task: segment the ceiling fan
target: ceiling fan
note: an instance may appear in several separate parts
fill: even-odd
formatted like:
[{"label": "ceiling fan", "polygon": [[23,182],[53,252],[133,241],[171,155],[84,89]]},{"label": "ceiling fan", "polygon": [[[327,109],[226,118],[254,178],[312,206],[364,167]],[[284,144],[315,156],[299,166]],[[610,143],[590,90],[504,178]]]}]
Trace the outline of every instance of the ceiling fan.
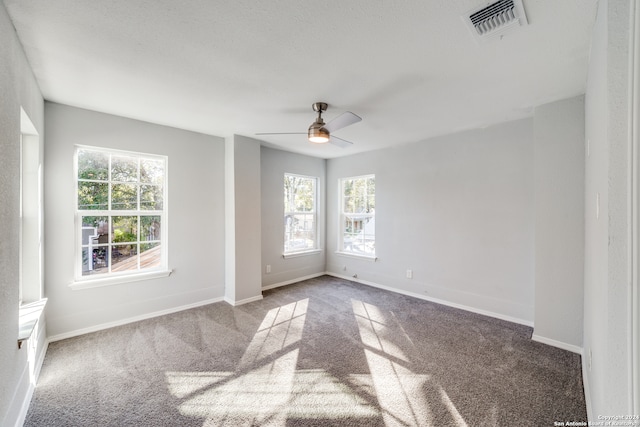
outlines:
[{"label": "ceiling fan", "polygon": [[[362,118],[351,112],[347,111],[338,116],[326,124],[322,118],[322,113],[327,110],[328,104],[324,102],[317,102],[312,104],[313,110],[318,113],[318,117],[310,126],[307,133],[309,142],[321,144],[329,142],[330,143],[344,148],[354,144],[353,143],[338,137],[331,135],[331,133],[362,120]],[[256,135],[283,135],[287,134],[294,135],[303,135],[306,133],[298,132],[280,132],[278,133],[256,133]]]}]

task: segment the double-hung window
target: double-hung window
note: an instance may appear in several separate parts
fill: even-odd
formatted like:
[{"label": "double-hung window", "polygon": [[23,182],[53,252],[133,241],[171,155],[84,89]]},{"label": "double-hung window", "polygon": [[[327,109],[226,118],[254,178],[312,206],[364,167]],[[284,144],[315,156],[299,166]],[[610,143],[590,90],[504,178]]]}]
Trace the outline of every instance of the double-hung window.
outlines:
[{"label": "double-hung window", "polygon": [[340,231],[338,251],[347,254],[375,258],[375,175],[352,177],[340,179]]},{"label": "double-hung window", "polygon": [[284,174],[284,255],[314,251],[318,249],[317,228],[317,178],[291,174]]},{"label": "double-hung window", "polygon": [[163,156],[79,146],[76,150],[75,157],[77,191],[76,230],[76,281],[117,278],[167,270],[167,216],[166,212],[167,158]]}]

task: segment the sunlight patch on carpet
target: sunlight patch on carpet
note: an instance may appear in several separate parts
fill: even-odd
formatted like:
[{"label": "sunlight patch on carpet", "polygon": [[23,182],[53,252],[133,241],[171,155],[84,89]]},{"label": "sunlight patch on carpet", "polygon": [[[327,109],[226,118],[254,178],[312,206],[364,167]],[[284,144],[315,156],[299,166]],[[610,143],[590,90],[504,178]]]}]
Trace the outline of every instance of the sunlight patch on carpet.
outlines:
[{"label": "sunlight patch on carpet", "polygon": [[[413,342],[392,312],[385,312],[375,305],[352,299],[352,308],[358,327],[366,358],[372,378],[375,394],[382,409],[383,418],[387,426],[430,426],[443,420],[436,421],[424,390],[434,384],[427,384],[431,379],[429,375],[420,375],[413,372],[408,354],[415,353],[415,347]],[[448,413],[447,426],[468,427],[464,419],[443,388],[438,385],[440,401]]]},{"label": "sunlight patch on carpet", "polygon": [[455,426],[460,427],[468,427],[467,423],[464,420],[462,416],[457,409],[453,403],[450,399],[448,395],[442,387],[439,387],[439,390],[442,402],[447,409],[451,415],[455,424]]}]

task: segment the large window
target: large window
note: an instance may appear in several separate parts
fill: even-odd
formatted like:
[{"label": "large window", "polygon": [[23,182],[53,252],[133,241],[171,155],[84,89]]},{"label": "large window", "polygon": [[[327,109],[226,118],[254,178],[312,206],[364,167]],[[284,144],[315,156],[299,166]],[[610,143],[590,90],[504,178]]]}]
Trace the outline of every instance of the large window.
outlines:
[{"label": "large window", "polygon": [[366,257],[375,257],[375,175],[345,178],[340,180],[340,192],[341,196],[340,211],[340,227],[339,252]]},{"label": "large window", "polygon": [[317,213],[316,209],[317,191],[317,178],[290,174],[285,174],[284,179],[284,254],[289,254],[312,251],[318,249],[317,232]]},{"label": "large window", "polygon": [[166,208],[166,185],[167,163],[166,157],[161,156],[84,147],[76,147],[77,193],[76,231],[77,235],[77,261],[76,280],[121,276],[167,269],[166,234],[167,225]]}]

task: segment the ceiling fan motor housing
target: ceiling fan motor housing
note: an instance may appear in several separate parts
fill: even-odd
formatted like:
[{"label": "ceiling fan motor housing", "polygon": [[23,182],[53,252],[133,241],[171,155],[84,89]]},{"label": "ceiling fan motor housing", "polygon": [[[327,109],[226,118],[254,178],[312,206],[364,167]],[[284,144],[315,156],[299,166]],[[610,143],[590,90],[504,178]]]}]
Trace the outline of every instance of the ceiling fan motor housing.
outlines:
[{"label": "ceiling fan motor housing", "polygon": [[308,130],[308,138],[310,142],[317,143],[325,143],[329,141],[330,133],[324,127],[325,123],[320,116],[314,123],[312,123]]},{"label": "ceiling fan motor housing", "polygon": [[321,116],[322,112],[327,111],[328,104],[323,102],[318,102],[311,104],[314,111],[318,112],[318,116],[316,120],[312,123],[308,130],[308,138],[310,142],[315,143],[325,143],[329,141],[330,135],[329,131],[324,128],[325,124]]}]

